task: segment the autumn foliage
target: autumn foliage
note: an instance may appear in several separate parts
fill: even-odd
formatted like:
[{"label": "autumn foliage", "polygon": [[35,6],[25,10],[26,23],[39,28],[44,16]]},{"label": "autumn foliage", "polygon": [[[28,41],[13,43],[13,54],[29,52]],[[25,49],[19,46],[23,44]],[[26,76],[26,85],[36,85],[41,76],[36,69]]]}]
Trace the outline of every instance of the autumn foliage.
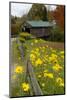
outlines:
[{"label": "autumn foliage", "polygon": [[64,13],[64,6],[60,5],[62,6],[57,6],[56,10],[52,12],[54,13],[52,14],[54,18],[56,20],[57,26],[58,24],[60,28],[63,32],[64,28],[64,16],[65,18]]}]

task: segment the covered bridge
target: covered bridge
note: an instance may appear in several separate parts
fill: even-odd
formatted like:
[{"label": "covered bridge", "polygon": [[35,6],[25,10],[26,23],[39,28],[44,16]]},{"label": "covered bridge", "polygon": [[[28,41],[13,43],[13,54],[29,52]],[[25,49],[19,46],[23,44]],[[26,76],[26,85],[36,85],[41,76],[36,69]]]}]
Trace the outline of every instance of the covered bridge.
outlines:
[{"label": "covered bridge", "polygon": [[53,27],[53,23],[48,21],[44,21],[40,20],[41,21],[27,21],[23,26],[23,30],[26,32],[28,32],[36,37],[48,37],[50,34],[51,28]]}]

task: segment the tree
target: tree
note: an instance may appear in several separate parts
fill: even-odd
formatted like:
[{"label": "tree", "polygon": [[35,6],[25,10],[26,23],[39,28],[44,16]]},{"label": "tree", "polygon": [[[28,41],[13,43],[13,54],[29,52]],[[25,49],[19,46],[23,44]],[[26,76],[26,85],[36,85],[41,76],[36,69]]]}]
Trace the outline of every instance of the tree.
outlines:
[{"label": "tree", "polygon": [[20,18],[15,16],[11,16],[11,35],[13,36],[17,36],[20,30],[20,27],[21,23]]},{"label": "tree", "polygon": [[57,24],[61,29],[63,32],[64,28],[64,16],[65,18],[64,13],[64,6],[60,5],[62,6],[57,6],[56,10],[55,11],[54,10],[52,14]]},{"label": "tree", "polygon": [[33,4],[28,14],[28,19],[31,20],[46,20],[47,21],[48,20],[47,16],[47,12],[46,8],[44,4]]}]

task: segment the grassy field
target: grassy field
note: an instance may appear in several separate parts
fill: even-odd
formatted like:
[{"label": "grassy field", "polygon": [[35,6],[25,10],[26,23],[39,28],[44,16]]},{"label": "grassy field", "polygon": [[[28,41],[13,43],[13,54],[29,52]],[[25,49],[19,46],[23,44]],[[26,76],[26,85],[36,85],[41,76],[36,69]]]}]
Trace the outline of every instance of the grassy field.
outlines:
[{"label": "grassy field", "polygon": [[26,62],[25,64],[26,59],[30,59],[30,61],[34,71],[34,73],[38,82],[43,93],[43,95],[47,95],[60,94],[64,94],[64,45],[63,43],[51,42],[45,41],[41,39],[31,39],[29,40],[25,40],[24,44],[23,42],[24,52],[24,58],[22,61],[21,56],[19,49],[18,50],[18,45],[15,40],[14,42],[13,40],[12,44],[12,48],[11,48],[12,53],[11,58],[12,58],[11,63],[12,61],[11,66],[11,95],[12,97],[21,96],[33,96],[34,94],[32,89],[31,84],[29,80],[25,79],[26,73]]},{"label": "grassy field", "polygon": [[34,70],[34,72],[38,81],[39,84],[42,90],[44,95],[48,95],[59,94],[64,94],[64,45],[63,43],[59,43],[55,42],[54,44],[54,42],[50,42],[39,39],[37,40],[38,39],[34,39],[32,40],[26,41],[24,45],[27,49],[26,54],[27,52],[27,54],[26,58],[27,57],[30,59],[32,66]]}]

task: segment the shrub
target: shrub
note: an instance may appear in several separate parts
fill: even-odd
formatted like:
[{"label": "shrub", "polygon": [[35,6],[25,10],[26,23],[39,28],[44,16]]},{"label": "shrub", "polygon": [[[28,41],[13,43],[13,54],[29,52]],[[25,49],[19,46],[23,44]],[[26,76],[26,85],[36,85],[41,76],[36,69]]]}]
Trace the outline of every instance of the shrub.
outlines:
[{"label": "shrub", "polygon": [[20,42],[24,43],[25,42],[25,38],[19,37]]},{"label": "shrub", "polygon": [[19,34],[20,36],[21,37],[27,40],[30,39],[31,39],[31,34],[30,34],[26,32],[23,32]]},{"label": "shrub", "polygon": [[50,34],[50,36],[47,40],[51,41],[64,42],[64,32],[59,29],[59,27],[54,27],[56,28],[53,28]]}]

